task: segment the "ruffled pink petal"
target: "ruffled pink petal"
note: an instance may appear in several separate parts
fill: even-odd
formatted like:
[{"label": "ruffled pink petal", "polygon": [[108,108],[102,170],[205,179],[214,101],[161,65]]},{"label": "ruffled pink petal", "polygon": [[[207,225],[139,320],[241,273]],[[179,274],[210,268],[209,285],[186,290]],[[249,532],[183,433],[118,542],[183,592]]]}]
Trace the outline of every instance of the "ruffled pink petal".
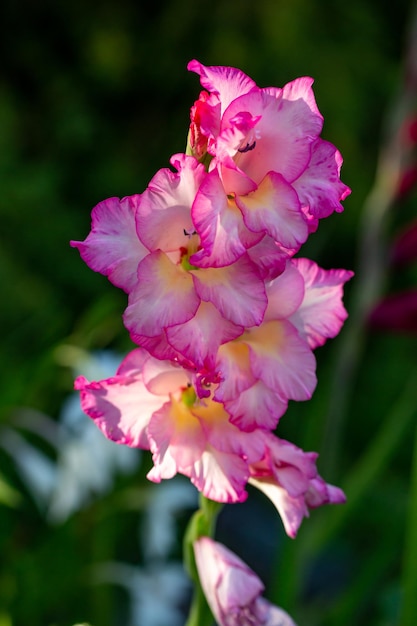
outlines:
[{"label": "ruffled pink petal", "polygon": [[270,388],[274,390],[283,398],[300,401],[310,399],[315,388],[317,381],[315,373],[316,363],[314,355],[306,342],[301,338],[293,325],[286,320],[265,322],[261,327],[248,330],[239,340],[246,342],[250,350],[250,356],[251,368],[255,377],[261,379]]},{"label": "ruffled pink petal", "polygon": [[163,361],[150,357],[144,361],[142,369],[142,380],[148,391],[155,395],[165,397],[178,391],[179,389],[187,387],[190,382],[190,377],[186,371],[181,367],[175,365],[169,361]]},{"label": "ruffled pink petal", "polygon": [[270,433],[265,433],[265,456],[260,462],[250,465],[251,477],[249,482],[262,491],[270,499],[277,509],[282,519],[286,531],[289,536],[295,537],[303,518],[309,516],[309,508],[314,508],[324,504],[345,502],[345,496],[339,488],[327,484],[317,473],[316,465],[317,453],[306,453],[289,442],[279,439]]},{"label": "ruffled pink petal", "polygon": [[159,411],[154,413],[148,427],[148,434],[154,463],[154,467],[148,475],[149,479],[158,482],[164,478],[170,478],[177,472],[188,476],[193,484],[208,498],[222,502],[239,502],[245,500],[247,496],[245,488],[249,475],[248,463],[257,460],[263,452],[262,441],[251,434],[251,438],[247,437],[242,442],[242,433],[228,421],[228,415],[221,404],[209,400],[207,405],[203,404],[189,407],[173,398]]},{"label": "ruffled pink petal", "polygon": [[280,418],[285,412],[288,405],[288,401],[280,396],[274,391],[268,388],[261,380],[257,380],[253,385],[246,389],[241,390],[239,394],[232,399],[224,402],[225,407],[230,415],[230,421],[234,424],[241,430],[249,431],[258,428],[274,430]]},{"label": "ruffled pink petal", "polygon": [[313,145],[311,159],[309,165],[299,178],[293,184],[303,206],[306,206],[314,218],[325,218],[335,211],[342,212],[343,208],[340,201],[345,199],[350,193],[350,189],[340,180],[340,171],[343,160],[338,150],[330,143],[318,138]]},{"label": "ruffled pink petal", "polygon": [[249,477],[248,465],[242,458],[235,454],[220,451],[214,448],[208,448],[187,475],[198,490],[202,492],[204,496],[218,502],[231,503],[242,502],[247,499],[246,483]]},{"label": "ruffled pink petal", "polygon": [[159,409],[163,400],[149,392],[143,383],[140,370],[144,360],[144,351],[139,349],[132,352],[122,364],[116,377],[96,382],[89,382],[83,377],[78,377],[75,382],[75,388],[80,391],[81,401],[81,406],[84,412],[92,418],[106,437],[120,444],[148,449],[149,445],[146,431],[153,412]]},{"label": "ruffled pink petal", "polygon": [[247,345],[238,340],[224,344],[219,348],[216,368],[220,374],[221,381],[214,395],[215,400],[220,401],[225,403],[234,400],[239,397],[242,392],[255,384],[256,380],[252,372],[250,360],[250,353]]},{"label": "ruffled pink petal", "polygon": [[297,497],[306,493],[310,486],[311,480],[316,478],[317,474],[316,461],[319,454],[312,452],[305,452],[293,444],[282,439],[278,438],[271,434],[265,435],[268,452],[268,457],[271,474],[282,487],[293,497]]},{"label": "ruffled pink petal", "polygon": [[296,312],[302,304],[305,293],[305,285],[303,275],[297,270],[297,266],[288,259],[284,272],[272,281],[267,284],[267,288],[268,306],[265,315],[265,321],[287,318]]},{"label": "ruffled pink petal", "polygon": [[125,376],[134,376],[138,375],[142,373],[144,364],[150,358],[145,349],[140,348],[136,348],[127,354],[122,361],[119,366],[116,374],[119,376],[127,375]]},{"label": "ruffled pink petal", "polygon": [[165,329],[159,335],[150,337],[130,331],[130,336],[133,342],[146,350],[154,357],[161,360],[181,361],[181,354],[173,348],[168,342]]},{"label": "ruffled pink petal", "polygon": [[201,302],[195,316],[183,324],[171,327],[167,329],[167,339],[174,348],[197,366],[201,368],[213,368],[217,354],[218,348],[222,344],[232,340],[241,335],[244,329],[223,318],[216,308],[210,302]]},{"label": "ruffled pink petal", "polygon": [[206,406],[203,402],[198,406],[193,406],[193,413],[199,417],[205,424],[208,442],[213,449],[223,452],[237,455],[249,463],[255,463],[261,459],[265,451],[265,439],[263,430],[254,430],[251,432],[242,431],[230,422],[229,415],[225,409],[223,404],[211,400]]},{"label": "ruffled pink petal", "polygon": [[248,482],[261,491],[269,498],[276,508],[282,520],[286,532],[291,538],[295,538],[298,530],[304,517],[309,517],[309,511],[303,497],[293,498],[280,486],[274,482],[272,478],[261,478],[251,477]]},{"label": "ruffled pink petal", "polygon": [[268,235],[264,235],[260,242],[256,244],[247,251],[249,257],[256,265],[263,279],[268,282],[280,275],[285,269],[287,260],[291,257],[294,251],[290,250],[279,245],[273,238]]},{"label": "ruffled pink petal", "polygon": [[154,466],[147,476],[151,481],[158,482],[162,479],[172,478],[177,472],[189,476],[194,465],[201,457],[205,449],[207,438],[200,420],[193,415],[189,408],[181,402],[172,399],[158,411],[154,413],[148,427],[148,434]]},{"label": "ruffled pink petal", "polygon": [[[239,159],[240,154],[252,151],[256,146],[256,139],[259,135],[256,129],[256,127],[263,116],[259,115],[253,115],[248,111],[240,111],[233,117],[229,119],[229,125],[223,127],[221,132],[215,141],[212,141],[211,150],[215,158],[214,163],[221,163],[233,169],[228,160],[235,158],[234,164],[234,168],[243,174],[236,164]],[[222,174],[222,178],[227,193],[235,192],[240,194],[249,192],[240,189],[239,182],[237,189],[226,182],[226,174]],[[252,184],[257,184],[252,181]]]},{"label": "ruffled pink petal", "polygon": [[206,178],[202,184],[196,197],[192,210],[192,218],[200,238],[201,249],[190,257],[190,262],[199,267],[222,267],[232,263],[245,253],[246,249],[258,242],[262,235],[249,231],[242,220],[242,215],[234,201],[228,198],[218,174],[217,170],[213,170]]},{"label": "ruffled pink petal", "polygon": [[267,173],[272,171],[280,174],[290,183],[300,177],[310,161],[311,151],[311,143],[317,138],[321,131],[322,121],[320,117],[311,111],[309,104],[301,98],[294,100],[285,99],[282,95],[278,98],[261,91],[253,91],[233,101],[226,111],[222,121],[222,130],[231,125],[231,121],[235,116],[243,111],[248,111],[253,117],[262,116],[256,127],[256,136],[251,133],[247,142],[252,148],[246,151],[237,153],[234,159],[238,167],[252,180],[259,184]]},{"label": "ruffled pink petal", "polygon": [[198,189],[205,176],[205,168],[194,157],[178,154],[171,157],[171,164],[178,169],[178,173],[174,173],[167,168],[158,171],[143,194],[136,216],[136,226],[139,237],[149,250],[154,251],[159,249],[166,252],[175,251],[188,243],[187,234],[195,231],[191,216],[191,207]]},{"label": "ruffled pink petal", "polygon": [[159,335],[167,327],[187,321],[193,317],[199,305],[200,300],[195,291],[191,275],[179,266],[172,263],[164,252],[158,251],[151,253],[140,262],[138,269],[138,283],[129,296],[129,304],[124,314],[124,322],[129,331],[135,334],[153,337]]},{"label": "ruffled pink petal", "polygon": [[148,252],[136,235],[135,220],[135,214],[142,198],[139,194],[121,199],[112,197],[100,203],[92,210],[92,226],[91,231],[84,242],[76,241],[71,241],[71,246],[78,248],[82,258],[90,268],[105,275],[116,286],[128,292],[133,288],[137,280],[136,274],[138,264]]},{"label": "ruffled pink petal", "polygon": [[288,248],[298,248],[307,239],[308,233],[307,223],[301,210],[297,194],[291,185],[287,183],[281,175],[270,171],[264,178],[256,191],[242,197],[236,197],[236,204],[241,209],[244,221],[249,230],[268,234],[281,245]]},{"label": "ruffled pink petal", "polygon": [[305,291],[304,298],[300,307],[291,318],[291,322],[295,325],[306,339],[312,349],[324,344],[327,339],[335,337],[339,332],[347,317],[347,313],[342,302],[344,283],[353,276],[353,272],[341,269],[331,270],[324,270],[315,263],[307,259],[302,258],[291,261],[303,276],[305,283]]},{"label": "ruffled pink petal", "polygon": [[310,485],[305,497],[308,508],[316,508],[319,506],[326,504],[342,504],[346,502],[346,497],[342,489],[336,486],[328,484],[319,476],[318,476],[310,481]]},{"label": "ruffled pink petal", "polygon": [[194,466],[194,473],[190,475],[191,480],[206,497],[223,502],[242,502],[247,498],[246,485],[249,475],[248,463],[253,463],[260,459],[264,451],[263,433],[256,431],[250,433],[242,432],[228,421],[228,415],[221,404],[212,401],[206,408],[203,404],[192,408],[193,412],[204,422],[207,435],[207,447],[198,465]]},{"label": "ruffled pink petal", "polygon": [[312,86],[314,82],[313,78],[304,76],[296,79],[286,84],[282,89],[280,95],[283,99],[293,101],[303,100],[303,102],[307,104],[312,114],[317,118],[316,122],[321,132],[323,123],[323,118],[317,106]]},{"label": "ruffled pink petal", "polygon": [[258,325],[262,322],[266,308],[267,302],[264,284],[256,268],[246,253],[234,263],[226,267],[192,270],[197,295],[203,300],[212,303],[218,309],[222,316],[237,325],[247,327]]},{"label": "ruffled pink petal", "polygon": [[215,158],[211,163],[211,169],[217,168],[220,173],[222,183],[225,193],[232,198],[236,195],[246,195],[257,189],[258,185],[237,166],[235,160],[233,160],[231,156],[219,156],[217,152],[220,141],[231,129],[227,129],[223,131],[222,136],[217,142],[215,148]]},{"label": "ruffled pink petal", "polygon": [[192,60],[187,64],[187,69],[196,73],[200,76],[201,85],[210,92],[217,94],[221,104],[221,115],[233,100],[255,88],[257,84],[249,77],[240,70],[232,67],[212,66],[205,66],[196,60]]}]

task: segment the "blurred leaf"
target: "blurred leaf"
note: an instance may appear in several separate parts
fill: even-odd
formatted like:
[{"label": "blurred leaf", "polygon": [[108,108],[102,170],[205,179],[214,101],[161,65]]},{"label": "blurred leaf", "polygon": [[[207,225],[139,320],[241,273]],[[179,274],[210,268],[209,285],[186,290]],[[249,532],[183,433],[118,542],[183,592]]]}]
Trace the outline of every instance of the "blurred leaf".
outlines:
[{"label": "blurred leaf", "polygon": [[[21,494],[12,487],[8,483],[0,473],[0,503],[14,508],[18,507],[21,502]],[[0,626],[1,626],[1,617],[0,615]]]}]

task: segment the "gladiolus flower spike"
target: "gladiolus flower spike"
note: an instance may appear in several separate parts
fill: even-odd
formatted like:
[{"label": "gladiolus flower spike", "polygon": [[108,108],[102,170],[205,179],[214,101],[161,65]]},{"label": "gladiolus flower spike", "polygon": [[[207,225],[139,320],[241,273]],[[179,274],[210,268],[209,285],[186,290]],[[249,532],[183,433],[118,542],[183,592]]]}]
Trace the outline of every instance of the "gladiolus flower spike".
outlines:
[{"label": "gladiolus flower spike", "polygon": [[299,78],[281,88],[260,88],[242,71],[228,67],[208,67],[191,60],[188,68],[199,75],[203,90],[192,107],[186,153],[172,156],[171,167],[159,170],[142,193],[120,199],[112,197],[99,203],[93,210],[91,231],[84,241],[71,241],[90,268],[103,274],[128,295],[123,320],[135,346],[112,378],[91,382],[80,376],[75,382],[84,412],[93,419],[106,437],[120,444],[151,450],[154,465],[147,477],[155,483],[179,473],[186,475],[203,495],[218,502],[240,502],[246,499],[248,481],[266,493],[278,509],[288,534],[294,537],[303,518],[313,506],[344,501],[343,492],[325,483],[315,468],[316,453],[306,453],[272,434],[291,401],[309,400],[317,383],[314,350],[339,333],[347,316],[342,300],[344,283],[352,277],[350,270],[323,270],[312,261],[295,255],[322,219],[342,210],[341,202],[351,191],[340,179],[342,158],[337,148],[320,137],[323,121],[314,98],[311,77]]}]

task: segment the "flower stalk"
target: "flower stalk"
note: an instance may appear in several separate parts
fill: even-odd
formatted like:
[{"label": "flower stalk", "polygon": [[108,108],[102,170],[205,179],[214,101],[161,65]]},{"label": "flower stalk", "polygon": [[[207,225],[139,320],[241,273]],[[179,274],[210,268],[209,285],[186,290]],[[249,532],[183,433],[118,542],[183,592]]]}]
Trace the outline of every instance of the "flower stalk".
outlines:
[{"label": "flower stalk", "polygon": [[[92,210],[92,230],[85,240],[71,242],[86,263],[128,294],[123,320],[135,347],[123,360],[114,376],[97,382],[78,377],[74,385],[80,393],[82,409],[111,441],[151,451],[153,466],[146,477],[156,483],[180,473],[188,477],[201,494],[200,507],[191,520],[184,539],[184,562],[197,587],[187,626],[204,626],[212,620],[204,595],[219,626],[234,624],[294,625],[287,613],[262,598],[263,583],[238,557],[213,540],[215,521],[222,504],[242,502],[248,498],[248,482],[263,492],[274,503],[289,537],[295,538],[302,520],[317,506],[345,502],[344,493],[318,475],[315,452],[305,452],[274,434],[291,401],[309,401],[317,385],[315,350],[339,333],[348,315],[343,305],[343,287],[354,273],[341,269],[327,270],[298,254],[311,233],[316,231],[321,220],[343,210],[342,202],[351,191],[340,179],[342,156],[334,145],[320,137],[324,121],[315,100],[311,77],[301,77],[281,87],[262,88],[238,68],[205,66],[194,59],[187,67],[198,75],[203,89],[191,109],[186,153],[172,155],[169,168],[158,170],[143,193],[121,199],[109,197]],[[206,558],[210,565],[207,571],[201,566]],[[238,589],[246,590],[240,599]]]},{"label": "flower stalk", "polygon": [[202,536],[213,537],[214,535],[217,518],[222,508],[222,505],[206,498],[200,493],[200,508],[194,513],[189,522],[184,535],[183,544],[184,566],[194,583],[194,591],[188,619],[185,626],[210,626],[214,620],[202,589],[200,579],[195,560],[194,549],[194,543]]}]

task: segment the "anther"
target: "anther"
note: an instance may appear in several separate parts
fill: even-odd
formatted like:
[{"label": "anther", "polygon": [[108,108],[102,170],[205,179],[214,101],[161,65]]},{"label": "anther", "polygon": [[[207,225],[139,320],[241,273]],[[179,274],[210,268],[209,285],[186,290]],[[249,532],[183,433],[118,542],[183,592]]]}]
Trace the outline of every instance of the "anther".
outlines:
[{"label": "anther", "polygon": [[196,230],[192,230],[188,231],[184,228],[183,230],[184,236],[186,236],[190,237],[197,234],[197,232]]},{"label": "anther", "polygon": [[238,152],[243,153],[249,152],[250,151],[254,149],[256,145],[256,140],[251,144],[247,143],[245,147],[243,148],[238,149]]}]

